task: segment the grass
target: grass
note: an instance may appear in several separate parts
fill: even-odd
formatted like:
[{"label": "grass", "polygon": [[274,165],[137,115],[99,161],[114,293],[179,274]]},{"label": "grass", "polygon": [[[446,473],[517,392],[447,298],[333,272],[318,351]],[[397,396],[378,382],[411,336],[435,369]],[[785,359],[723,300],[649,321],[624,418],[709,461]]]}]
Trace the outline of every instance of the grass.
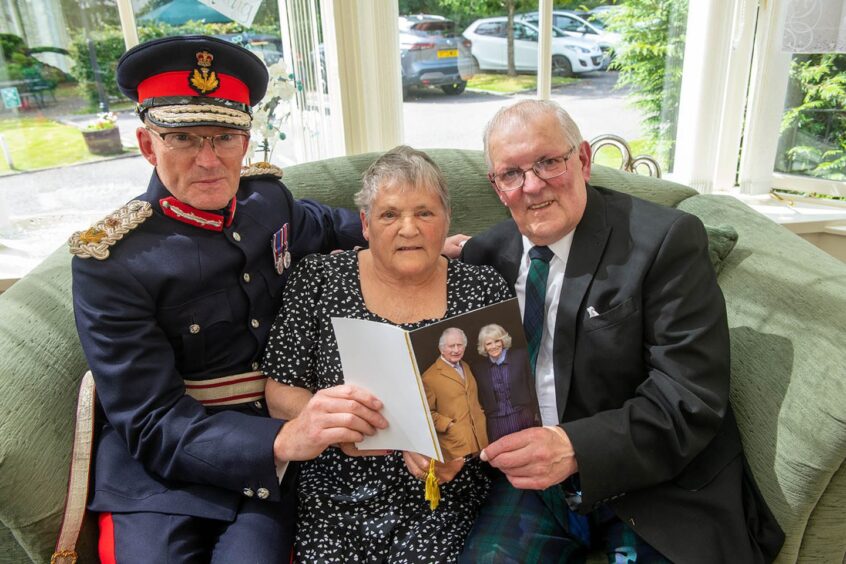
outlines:
[{"label": "grass", "polygon": [[[535,90],[537,87],[537,79],[536,75],[525,74],[514,77],[510,77],[504,74],[486,73],[481,73],[473,76],[468,82],[468,88],[504,94],[508,94],[530,90]],[[552,87],[573,83],[579,80],[574,78],[552,77]]]},{"label": "grass", "polygon": [[[619,168],[621,164],[621,154],[615,147],[602,147],[594,157],[594,163],[614,168]],[[631,152],[632,159],[645,154],[650,155],[648,143],[645,139],[635,139],[628,142]]]},{"label": "grass", "polygon": [[[42,117],[26,117],[22,118],[0,120],[0,132],[11,155],[16,171],[39,169],[93,160],[97,157],[90,154],[80,131],[75,127],[58,123]],[[0,152],[0,173],[11,172],[4,153]]]}]

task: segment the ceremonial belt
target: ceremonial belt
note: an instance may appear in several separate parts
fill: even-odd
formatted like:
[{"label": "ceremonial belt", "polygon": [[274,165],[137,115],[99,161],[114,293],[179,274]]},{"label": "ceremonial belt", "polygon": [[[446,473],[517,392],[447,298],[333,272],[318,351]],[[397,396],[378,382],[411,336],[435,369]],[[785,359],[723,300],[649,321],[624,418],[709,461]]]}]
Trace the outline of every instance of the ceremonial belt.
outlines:
[{"label": "ceremonial belt", "polygon": [[184,380],[187,395],[192,397],[205,406],[217,406],[232,405],[261,400],[264,398],[264,392],[266,377],[261,371],[253,371],[244,373],[204,380]]}]

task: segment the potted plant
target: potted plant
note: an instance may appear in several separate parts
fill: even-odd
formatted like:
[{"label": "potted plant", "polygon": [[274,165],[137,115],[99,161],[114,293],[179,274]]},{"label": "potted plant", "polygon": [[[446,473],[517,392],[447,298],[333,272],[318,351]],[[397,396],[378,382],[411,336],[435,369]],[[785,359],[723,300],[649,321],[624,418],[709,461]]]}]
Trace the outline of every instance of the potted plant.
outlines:
[{"label": "potted plant", "polygon": [[81,130],[89,152],[95,155],[112,155],[122,153],[123,149],[117,124],[117,117],[112,111],[98,114],[98,119]]}]

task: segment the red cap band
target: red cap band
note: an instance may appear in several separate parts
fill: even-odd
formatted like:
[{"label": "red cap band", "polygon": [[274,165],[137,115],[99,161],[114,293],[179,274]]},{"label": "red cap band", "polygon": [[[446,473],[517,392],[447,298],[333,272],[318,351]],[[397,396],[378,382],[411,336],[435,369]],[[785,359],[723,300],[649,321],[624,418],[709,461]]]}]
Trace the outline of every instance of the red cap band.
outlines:
[{"label": "red cap band", "polygon": [[[189,85],[191,71],[169,71],[149,77],[140,83],[137,88],[138,94],[138,103],[142,103],[147,99],[151,98],[175,96],[202,96]],[[226,74],[218,73],[217,76],[220,86],[206,96],[230,100],[250,106],[249,90],[245,83],[233,76]]]}]

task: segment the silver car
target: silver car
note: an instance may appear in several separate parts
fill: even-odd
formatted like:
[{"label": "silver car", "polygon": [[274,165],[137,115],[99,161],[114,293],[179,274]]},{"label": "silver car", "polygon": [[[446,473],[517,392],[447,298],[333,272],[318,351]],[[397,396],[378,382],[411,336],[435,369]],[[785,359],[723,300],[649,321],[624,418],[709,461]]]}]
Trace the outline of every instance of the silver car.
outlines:
[{"label": "silver car", "polygon": [[457,33],[453,21],[437,15],[411,15],[399,17],[399,30],[403,94],[406,95],[410,87],[419,87],[436,86],[449,95],[460,95],[466,88],[467,80],[475,74],[471,53],[471,42]]}]

